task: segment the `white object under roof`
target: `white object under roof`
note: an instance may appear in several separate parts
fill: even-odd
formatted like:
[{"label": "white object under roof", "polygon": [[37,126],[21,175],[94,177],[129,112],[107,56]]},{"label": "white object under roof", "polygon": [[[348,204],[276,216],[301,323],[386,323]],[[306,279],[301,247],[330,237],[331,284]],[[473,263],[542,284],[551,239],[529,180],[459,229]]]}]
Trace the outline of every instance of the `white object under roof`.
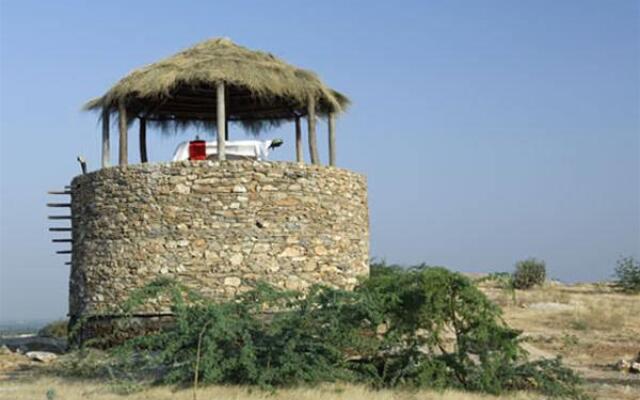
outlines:
[{"label": "white object under roof", "polygon": [[[273,140],[262,141],[256,140],[241,140],[237,141],[225,141],[225,151],[227,159],[249,159],[263,161],[267,160]],[[185,141],[178,145],[174,153],[172,161],[182,161],[189,160],[189,141]],[[217,159],[217,141],[206,141],[206,153],[207,159]]]}]

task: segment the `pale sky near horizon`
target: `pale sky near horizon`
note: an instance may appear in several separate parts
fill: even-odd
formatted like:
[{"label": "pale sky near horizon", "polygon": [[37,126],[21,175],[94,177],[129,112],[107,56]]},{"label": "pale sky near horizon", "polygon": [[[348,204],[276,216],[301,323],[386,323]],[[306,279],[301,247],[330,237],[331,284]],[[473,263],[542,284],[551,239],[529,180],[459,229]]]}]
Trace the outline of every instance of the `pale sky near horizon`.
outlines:
[{"label": "pale sky near horizon", "polygon": [[[49,2],[0,0],[0,321],[59,318],[67,312],[68,269],[47,231],[47,190],[61,188],[80,172],[75,156],[84,154],[93,170],[100,162],[100,132],[96,115],[79,111],[84,101],[101,94],[126,73],[208,38],[225,36],[242,45],[271,52],[293,64],[316,71],[325,82],[353,98],[353,108],[338,121],[338,164],[368,176],[372,256],[403,264],[424,262],[470,272],[510,271],[517,260],[532,256],[546,260],[550,276],[570,282],[609,279],[619,255],[640,256],[640,6],[638,1],[417,1],[270,1],[169,1]],[[192,130],[171,138],[150,131],[149,150],[151,161],[168,160],[177,143],[199,133]],[[276,151],[277,158],[293,159],[293,126],[286,125],[263,136],[284,138],[286,145]],[[322,160],[326,161],[326,127],[319,125]],[[131,135],[130,160],[138,161],[136,135]],[[112,161],[117,159],[117,138],[112,136]],[[231,137],[242,137],[242,132],[232,128]]]}]

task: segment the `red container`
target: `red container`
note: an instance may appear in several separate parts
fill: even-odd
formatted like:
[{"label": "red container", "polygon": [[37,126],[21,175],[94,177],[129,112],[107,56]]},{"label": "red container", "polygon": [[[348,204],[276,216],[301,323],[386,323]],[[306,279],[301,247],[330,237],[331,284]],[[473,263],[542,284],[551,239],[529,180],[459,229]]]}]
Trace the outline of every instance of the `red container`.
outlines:
[{"label": "red container", "polygon": [[207,160],[206,153],[206,142],[203,140],[195,140],[189,142],[189,160]]}]

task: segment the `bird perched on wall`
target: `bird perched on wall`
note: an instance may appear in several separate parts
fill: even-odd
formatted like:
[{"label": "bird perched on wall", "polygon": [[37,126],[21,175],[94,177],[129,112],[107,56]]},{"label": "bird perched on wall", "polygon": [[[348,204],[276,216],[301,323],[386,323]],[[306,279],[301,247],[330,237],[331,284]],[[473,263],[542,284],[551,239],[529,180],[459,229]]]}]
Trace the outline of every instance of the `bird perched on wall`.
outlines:
[{"label": "bird perched on wall", "polygon": [[273,149],[279,147],[283,144],[283,140],[279,138],[276,138],[272,140],[270,146],[269,144],[269,149]]}]

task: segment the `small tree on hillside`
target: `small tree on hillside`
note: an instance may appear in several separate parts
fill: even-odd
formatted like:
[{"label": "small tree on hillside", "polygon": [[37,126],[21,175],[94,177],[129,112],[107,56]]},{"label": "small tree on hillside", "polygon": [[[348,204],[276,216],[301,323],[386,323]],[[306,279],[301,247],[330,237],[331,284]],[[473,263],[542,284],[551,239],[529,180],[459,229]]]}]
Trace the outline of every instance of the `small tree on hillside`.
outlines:
[{"label": "small tree on hillside", "polygon": [[640,293],[640,262],[631,257],[622,257],[617,261],[617,265],[615,269],[615,274],[617,278],[616,285],[626,292],[633,293]]},{"label": "small tree on hillside", "polygon": [[530,259],[523,260],[516,263],[513,275],[513,288],[525,290],[533,288],[535,286],[543,284],[546,278],[546,265],[544,261],[533,258],[528,258]]}]

